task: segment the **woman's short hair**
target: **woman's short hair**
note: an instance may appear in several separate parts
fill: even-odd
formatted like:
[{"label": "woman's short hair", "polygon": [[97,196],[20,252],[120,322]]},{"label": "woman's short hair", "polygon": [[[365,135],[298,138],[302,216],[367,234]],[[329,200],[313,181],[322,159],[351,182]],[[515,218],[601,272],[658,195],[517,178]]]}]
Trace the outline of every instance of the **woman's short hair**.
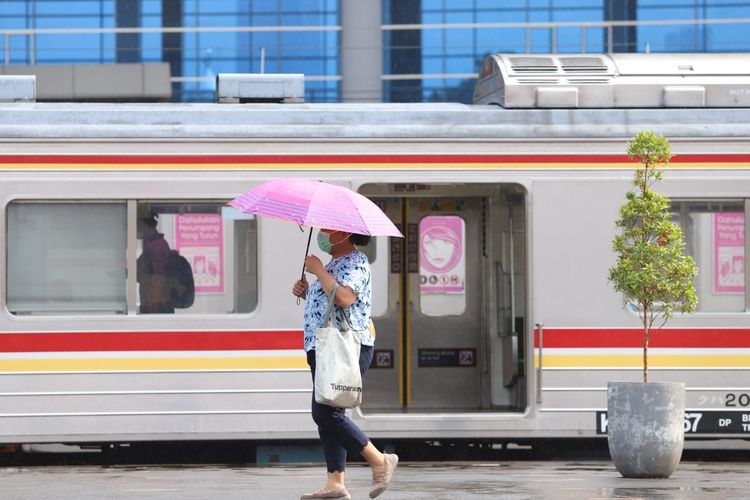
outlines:
[{"label": "woman's short hair", "polygon": [[349,241],[353,244],[359,246],[364,246],[368,244],[372,237],[368,235],[357,234],[353,233],[349,237]]}]

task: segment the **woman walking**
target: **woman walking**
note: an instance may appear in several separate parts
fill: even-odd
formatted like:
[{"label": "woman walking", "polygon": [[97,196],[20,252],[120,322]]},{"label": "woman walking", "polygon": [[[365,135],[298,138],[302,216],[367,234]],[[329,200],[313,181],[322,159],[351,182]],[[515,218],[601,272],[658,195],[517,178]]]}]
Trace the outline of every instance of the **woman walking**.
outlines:
[{"label": "woman walking", "polygon": [[[359,365],[363,377],[372,360],[374,340],[368,328],[371,314],[371,274],[367,257],[354,245],[365,245],[370,241],[370,236],[325,229],[321,229],[318,234],[318,242],[320,249],[332,256],[331,261],[325,266],[316,256],[308,256],[305,261],[305,270],[318,278],[310,285],[304,276],[293,285],[292,294],[306,300],[304,315],[304,345],[313,380],[315,376],[315,333],[323,324],[330,293],[335,283],[339,284],[334,299],[342,314],[346,314],[352,330],[359,333],[361,345]],[[323,487],[314,492],[302,495],[301,500],[320,499],[351,499],[344,482],[347,453],[359,453],[371,467],[373,480],[370,498],[377,498],[388,486],[398,462],[398,455],[381,453],[351,419],[347,417],[344,409],[317,403],[313,392],[312,401],[312,417],[317,425],[323,447],[327,468],[327,479]]]}]

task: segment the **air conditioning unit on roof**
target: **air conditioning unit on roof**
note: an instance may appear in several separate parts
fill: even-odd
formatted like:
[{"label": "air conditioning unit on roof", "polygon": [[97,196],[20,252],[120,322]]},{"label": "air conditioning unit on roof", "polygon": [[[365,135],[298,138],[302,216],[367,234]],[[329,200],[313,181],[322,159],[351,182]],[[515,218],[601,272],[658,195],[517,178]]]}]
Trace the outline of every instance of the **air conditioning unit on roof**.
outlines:
[{"label": "air conditioning unit on roof", "polygon": [[219,73],[216,78],[216,98],[218,102],[225,103],[300,103],[304,102],[304,74],[239,74]]},{"label": "air conditioning unit on roof", "polygon": [[694,54],[509,55],[495,54],[486,57],[474,94],[474,104],[498,104],[506,108],[613,108],[688,107],[750,107],[750,54],[701,54]]}]

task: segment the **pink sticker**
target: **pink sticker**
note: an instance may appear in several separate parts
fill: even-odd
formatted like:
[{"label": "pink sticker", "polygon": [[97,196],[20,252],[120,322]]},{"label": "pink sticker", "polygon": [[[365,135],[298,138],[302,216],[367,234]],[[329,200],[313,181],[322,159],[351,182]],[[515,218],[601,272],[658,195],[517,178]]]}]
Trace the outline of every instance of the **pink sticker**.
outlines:
[{"label": "pink sticker", "polygon": [[223,244],[223,222],[221,216],[217,214],[186,214],[176,216],[175,229],[175,239],[176,249],[190,262],[193,272],[196,293],[224,293]]},{"label": "pink sticker", "polygon": [[713,292],[719,294],[739,294],[744,293],[744,213],[740,212],[714,213],[714,258],[713,281]]},{"label": "pink sticker", "polygon": [[425,293],[463,293],[465,288],[464,233],[464,222],[462,218],[457,216],[429,216],[422,219],[419,226],[420,258],[420,292]]}]

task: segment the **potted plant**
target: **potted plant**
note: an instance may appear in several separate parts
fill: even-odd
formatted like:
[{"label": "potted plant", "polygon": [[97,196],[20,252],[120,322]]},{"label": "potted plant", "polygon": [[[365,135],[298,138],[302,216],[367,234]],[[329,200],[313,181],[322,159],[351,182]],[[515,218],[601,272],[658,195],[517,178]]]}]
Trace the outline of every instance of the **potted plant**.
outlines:
[{"label": "potted plant", "polygon": [[616,224],[620,231],[613,240],[613,249],[617,256],[617,262],[609,271],[609,280],[617,291],[623,294],[627,303],[637,309],[642,324],[643,382],[609,382],[608,387],[608,441],[611,456],[619,472],[625,477],[669,477],[676,468],[681,456],[684,439],[684,383],[648,383],[648,342],[672,316],[675,310],[685,314],[695,311],[697,304],[694,281],[698,271],[693,259],[684,253],[685,245],[681,228],[671,220],[669,198],[652,191],[652,185],[663,178],[659,166],[667,165],[671,156],[667,138],[649,131],[641,131],[628,143],[627,156],[641,164],[635,173],[633,183],[635,190],[627,193],[625,202],[620,208]]}]

